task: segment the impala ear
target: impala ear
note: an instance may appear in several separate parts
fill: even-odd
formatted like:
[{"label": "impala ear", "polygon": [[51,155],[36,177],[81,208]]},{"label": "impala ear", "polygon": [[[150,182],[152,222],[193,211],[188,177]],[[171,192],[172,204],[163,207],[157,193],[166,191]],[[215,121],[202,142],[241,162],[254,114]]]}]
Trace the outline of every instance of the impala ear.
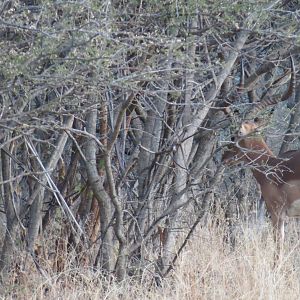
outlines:
[{"label": "impala ear", "polygon": [[259,118],[257,117],[253,120],[253,124],[255,124],[256,130],[256,131],[260,132],[267,126],[268,122],[269,121],[262,119],[264,118]]},{"label": "impala ear", "polygon": [[255,117],[253,121],[254,121],[254,123],[258,126],[260,126],[264,124],[264,120],[262,118],[256,117]]}]

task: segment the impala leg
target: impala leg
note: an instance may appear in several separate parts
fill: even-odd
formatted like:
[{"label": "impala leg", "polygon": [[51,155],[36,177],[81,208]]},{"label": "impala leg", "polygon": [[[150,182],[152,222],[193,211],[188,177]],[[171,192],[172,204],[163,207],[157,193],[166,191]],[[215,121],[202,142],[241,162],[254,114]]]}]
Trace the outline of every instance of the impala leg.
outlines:
[{"label": "impala leg", "polygon": [[280,218],[278,221],[278,234],[279,236],[277,241],[277,245],[279,253],[279,254],[282,253],[283,249],[284,241],[284,224],[285,226],[284,220]]},{"label": "impala leg", "polygon": [[275,266],[276,264],[276,262],[279,260],[283,250],[284,240],[284,219],[280,217],[270,217],[272,218],[273,228],[274,239],[276,247],[275,262]]}]

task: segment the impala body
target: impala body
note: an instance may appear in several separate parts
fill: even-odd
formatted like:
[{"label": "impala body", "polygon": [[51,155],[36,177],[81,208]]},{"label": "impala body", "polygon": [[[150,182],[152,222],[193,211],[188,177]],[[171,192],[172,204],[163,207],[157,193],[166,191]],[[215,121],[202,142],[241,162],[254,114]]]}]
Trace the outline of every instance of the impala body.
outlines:
[{"label": "impala body", "polygon": [[296,217],[300,216],[300,151],[289,151],[280,158],[275,157],[261,136],[250,136],[254,133],[258,126],[255,122],[248,122],[243,122],[238,133],[238,141],[229,148],[223,155],[223,161],[227,164],[234,164],[242,161],[250,166],[253,174],[256,180],[260,186],[262,195],[265,201],[267,209],[271,216],[272,222],[275,229],[276,237],[284,238],[284,220],[286,216],[291,217]]},{"label": "impala body", "polygon": [[[261,189],[262,196],[265,201],[267,209],[271,216],[276,240],[284,237],[284,221],[286,217],[296,217],[300,216],[300,151],[289,151],[277,158],[268,147],[261,135],[257,134],[263,122],[255,118],[254,121],[243,121],[236,136],[237,140],[223,155],[223,161],[227,164],[234,164],[242,161],[251,166],[253,174]],[[291,72],[291,77],[289,85],[285,93],[281,93],[274,95],[265,94],[261,101],[256,102],[246,116],[248,118],[257,114],[269,106],[289,99],[294,93],[296,86],[296,75],[295,68],[292,56],[290,56]]]}]

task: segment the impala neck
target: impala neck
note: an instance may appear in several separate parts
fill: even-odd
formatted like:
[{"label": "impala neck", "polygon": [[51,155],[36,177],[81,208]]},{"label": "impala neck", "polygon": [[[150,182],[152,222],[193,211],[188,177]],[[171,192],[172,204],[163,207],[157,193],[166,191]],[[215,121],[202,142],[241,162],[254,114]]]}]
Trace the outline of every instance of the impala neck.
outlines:
[{"label": "impala neck", "polygon": [[269,174],[268,169],[272,168],[272,166],[276,165],[280,161],[274,155],[265,142],[262,137],[252,137],[250,138],[246,138],[239,143],[244,149],[245,154],[243,156],[243,160],[249,164],[253,165],[252,171],[254,176],[260,185],[267,181],[272,180],[277,181],[274,175]]},{"label": "impala neck", "polygon": [[[240,141],[239,144],[241,147],[245,149],[245,159],[249,162],[253,160],[258,163],[261,162],[261,163],[265,163],[267,158],[272,157],[276,157],[267,145],[262,137],[258,136],[256,137],[246,138]],[[246,150],[247,148],[248,150],[247,152]]]}]

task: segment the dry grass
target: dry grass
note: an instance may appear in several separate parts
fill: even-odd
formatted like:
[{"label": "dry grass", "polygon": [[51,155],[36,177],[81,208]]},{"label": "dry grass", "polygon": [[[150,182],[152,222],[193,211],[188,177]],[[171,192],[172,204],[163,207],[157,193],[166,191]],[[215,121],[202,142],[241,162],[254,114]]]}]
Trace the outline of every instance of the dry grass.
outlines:
[{"label": "dry grass", "polygon": [[146,271],[141,283],[133,279],[120,283],[109,283],[98,274],[88,270],[69,270],[65,272],[51,276],[47,280],[35,272],[26,276],[17,284],[6,286],[4,299],[129,299],[237,299],[300,299],[300,261],[298,235],[294,227],[290,226],[283,254],[274,268],[274,245],[270,232],[266,229],[257,233],[252,229],[241,229],[237,237],[235,249],[230,249],[228,244],[224,243],[224,228],[210,226],[210,228],[199,228],[197,232],[177,262],[175,271],[163,282],[163,286],[158,288],[151,287]]}]

